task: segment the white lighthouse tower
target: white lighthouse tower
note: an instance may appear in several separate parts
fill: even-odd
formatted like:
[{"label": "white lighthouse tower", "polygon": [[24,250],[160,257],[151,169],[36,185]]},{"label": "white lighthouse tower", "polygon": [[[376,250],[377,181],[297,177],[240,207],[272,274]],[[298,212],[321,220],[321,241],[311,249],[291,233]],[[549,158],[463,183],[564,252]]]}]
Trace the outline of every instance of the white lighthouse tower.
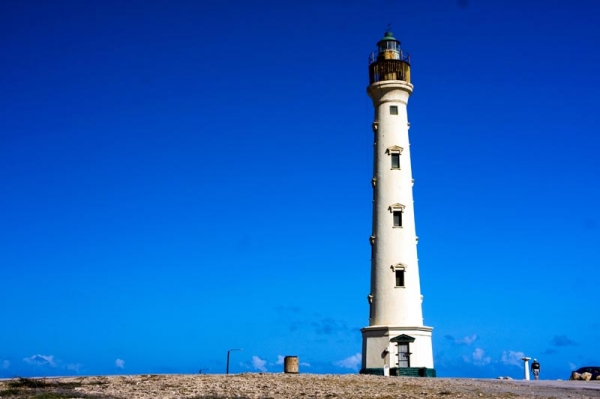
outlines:
[{"label": "white lighthouse tower", "polygon": [[373,210],[372,234],[370,238],[371,249],[371,286],[368,298],[370,310],[369,325],[361,330],[363,339],[361,373],[422,376],[434,376],[431,333],[433,328],[424,326],[423,321],[418,261],[412,188],[413,184],[408,131],[407,102],[413,90],[410,77],[410,56],[400,48],[400,43],[389,30],[377,44],[379,50],[371,56],[369,68],[370,82],[367,91],[372,100],[374,108],[374,121],[372,125],[374,134]]}]

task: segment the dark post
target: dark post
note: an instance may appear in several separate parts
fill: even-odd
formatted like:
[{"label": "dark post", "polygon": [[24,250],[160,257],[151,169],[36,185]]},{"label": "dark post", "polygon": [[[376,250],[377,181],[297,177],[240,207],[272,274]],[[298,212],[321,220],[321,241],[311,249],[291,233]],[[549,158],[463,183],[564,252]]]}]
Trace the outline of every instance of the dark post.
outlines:
[{"label": "dark post", "polygon": [[231,351],[241,351],[244,349],[238,348],[236,349],[229,349],[227,352],[226,372],[226,374],[229,374],[229,370],[230,354]]},{"label": "dark post", "polygon": [[230,354],[230,350],[228,350],[227,353],[226,371],[226,374],[229,374],[229,368]]}]

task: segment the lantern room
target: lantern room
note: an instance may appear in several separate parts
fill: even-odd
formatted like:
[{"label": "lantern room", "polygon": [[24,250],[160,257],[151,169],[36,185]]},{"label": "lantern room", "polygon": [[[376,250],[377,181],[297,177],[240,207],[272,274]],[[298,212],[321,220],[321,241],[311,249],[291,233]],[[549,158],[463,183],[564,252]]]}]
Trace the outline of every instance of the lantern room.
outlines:
[{"label": "lantern room", "polygon": [[378,49],[377,53],[372,53],[369,60],[369,66],[370,84],[381,81],[388,81],[393,80],[404,81],[410,84],[410,55],[400,48],[400,41],[396,39],[391,31],[387,31],[381,40],[377,43]]}]

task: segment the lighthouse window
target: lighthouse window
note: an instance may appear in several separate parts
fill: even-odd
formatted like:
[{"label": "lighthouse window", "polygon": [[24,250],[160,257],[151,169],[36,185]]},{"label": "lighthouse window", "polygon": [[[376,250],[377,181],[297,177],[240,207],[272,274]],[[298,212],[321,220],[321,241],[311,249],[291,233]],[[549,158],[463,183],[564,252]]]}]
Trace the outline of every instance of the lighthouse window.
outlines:
[{"label": "lighthouse window", "polygon": [[402,211],[393,211],[393,226],[396,227],[402,227]]},{"label": "lighthouse window", "polygon": [[391,154],[391,158],[392,166],[391,164],[392,169],[400,169],[400,154],[398,153],[393,153]]},{"label": "lighthouse window", "polygon": [[400,169],[400,156],[403,150],[403,148],[396,145],[395,145],[386,149],[386,153],[390,155],[391,159],[391,169]]},{"label": "lighthouse window", "polygon": [[396,283],[396,287],[403,287],[405,286],[404,277],[404,270],[397,270],[395,271]]},{"label": "lighthouse window", "polygon": [[390,107],[390,114],[393,115],[398,115],[398,106],[394,105],[393,105],[391,106]]}]

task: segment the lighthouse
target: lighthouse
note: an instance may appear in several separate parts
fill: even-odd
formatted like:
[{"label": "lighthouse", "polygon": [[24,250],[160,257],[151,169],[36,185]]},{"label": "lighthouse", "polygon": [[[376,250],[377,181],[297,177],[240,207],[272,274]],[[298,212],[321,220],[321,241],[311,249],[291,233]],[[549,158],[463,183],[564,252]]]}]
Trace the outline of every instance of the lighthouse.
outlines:
[{"label": "lighthouse", "polygon": [[389,30],[377,44],[378,50],[371,55],[369,62],[369,85],[367,90],[374,107],[374,119],[372,126],[374,137],[374,168],[371,182],[373,193],[372,233],[369,239],[371,247],[371,276],[370,291],[367,297],[369,306],[369,325],[361,330],[363,340],[361,373],[366,374],[420,376],[435,376],[431,339],[432,327],[424,326],[418,262],[413,196],[413,183],[408,131],[410,126],[407,115],[407,102],[413,91],[410,70],[410,56],[400,48],[400,43]]}]

